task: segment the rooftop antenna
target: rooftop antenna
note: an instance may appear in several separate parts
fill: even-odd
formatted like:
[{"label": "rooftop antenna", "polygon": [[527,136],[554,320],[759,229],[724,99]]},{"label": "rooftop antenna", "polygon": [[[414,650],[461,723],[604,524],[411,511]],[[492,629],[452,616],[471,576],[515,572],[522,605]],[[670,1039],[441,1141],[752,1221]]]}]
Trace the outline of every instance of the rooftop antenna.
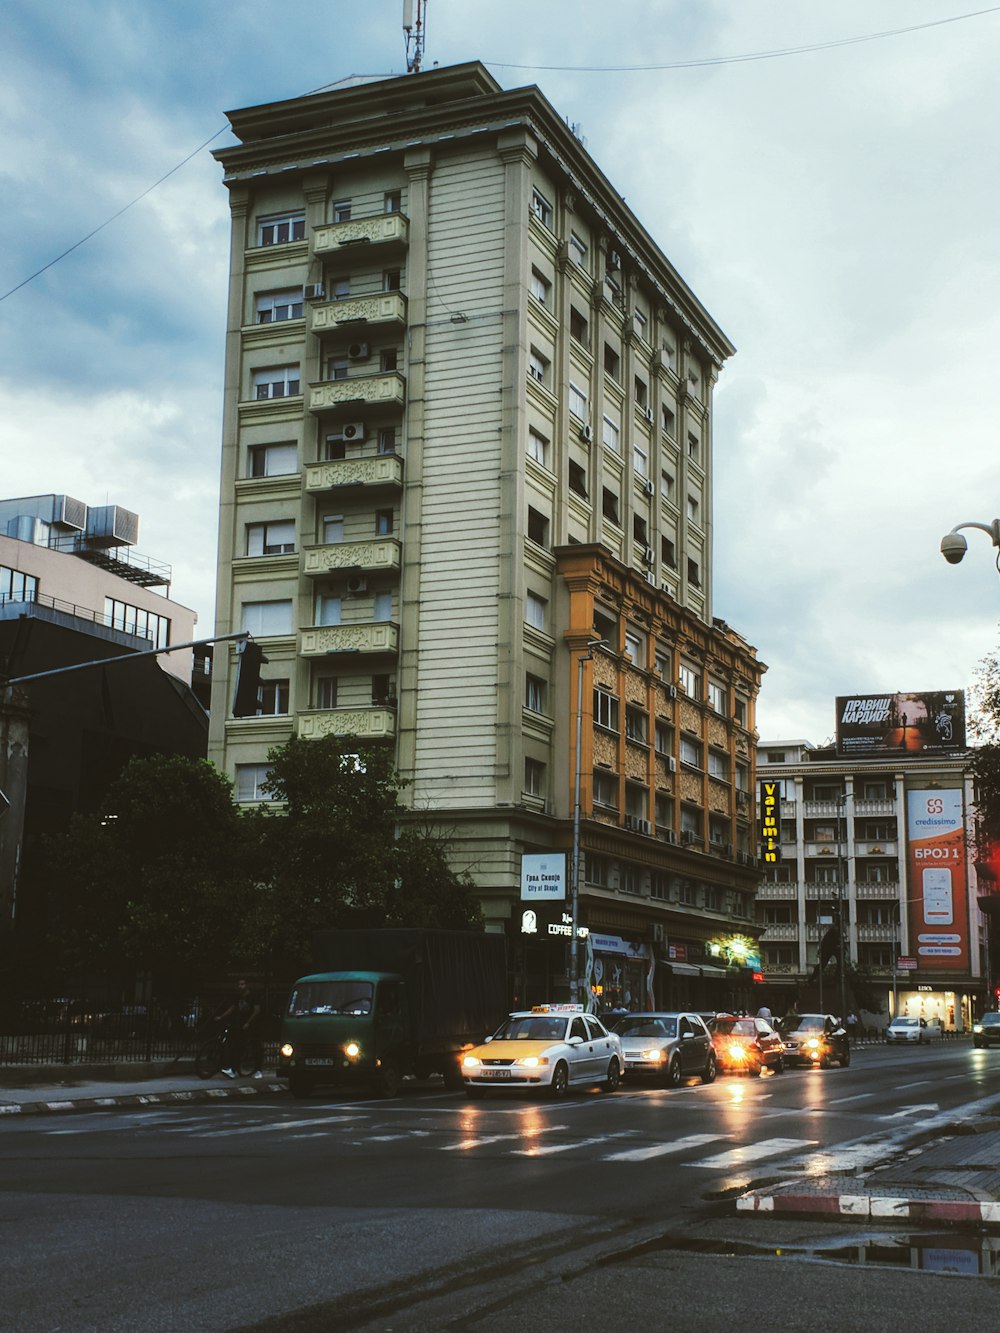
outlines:
[{"label": "rooftop antenna", "polygon": [[421,72],[426,36],[426,10],[427,0],[403,0],[403,24],[408,73],[417,73]]}]

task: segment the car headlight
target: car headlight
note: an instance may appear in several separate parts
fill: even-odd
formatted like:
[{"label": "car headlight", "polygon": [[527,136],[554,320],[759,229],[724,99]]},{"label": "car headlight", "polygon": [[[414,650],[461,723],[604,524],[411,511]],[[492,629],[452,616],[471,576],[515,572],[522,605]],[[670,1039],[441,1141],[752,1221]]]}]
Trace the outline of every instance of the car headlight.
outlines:
[{"label": "car headlight", "polygon": [[291,1043],[285,1042],[280,1048],[280,1054],[282,1058],[291,1058],[294,1053],[294,1047]]},{"label": "car headlight", "polygon": [[744,1047],[738,1043],[733,1043],[728,1048],[727,1053],[730,1059],[737,1061],[741,1061],[745,1055]]},{"label": "car headlight", "polygon": [[546,1066],[550,1063],[546,1056],[529,1056],[527,1057],[519,1058],[514,1061],[515,1066],[526,1068],[536,1068]]},{"label": "car headlight", "polygon": [[463,1057],[462,1064],[463,1068],[471,1070],[478,1069],[481,1065],[480,1059],[473,1055],[469,1054]]},{"label": "car headlight", "polygon": [[814,1037],[808,1040],[806,1044],[810,1051],[817,1051],[820,1046],[820,1042],[818,1038]]},{"label": "car headlight", "polygon": [[344,1050],[349,1059],[357,1059],[360,1054],[360,1045],[355,1041],[351,1041],[345,1045]]},{"label": "car headlight", "polygon": [[641,1057],[643,1060],[657,1062],[661,1063],[665,1061],[666,1057],[666,1053],[663,1048],[656,1048],[641,1051]]},{"label": "car headlight", "polygon": [[983,1025],[979,1023],[973,1024],[973,1033],[979,1034],[983,1032]]}]

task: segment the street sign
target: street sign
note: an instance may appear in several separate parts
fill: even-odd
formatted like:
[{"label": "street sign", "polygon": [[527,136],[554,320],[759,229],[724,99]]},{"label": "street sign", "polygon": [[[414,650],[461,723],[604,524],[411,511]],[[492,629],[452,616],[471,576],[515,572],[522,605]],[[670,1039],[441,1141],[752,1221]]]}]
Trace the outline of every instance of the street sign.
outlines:
[{"label": "street sign", "polygon": [[897,970],[916,970],[918,963],[917,958],[908,956],[899,956],[896,961]]}]

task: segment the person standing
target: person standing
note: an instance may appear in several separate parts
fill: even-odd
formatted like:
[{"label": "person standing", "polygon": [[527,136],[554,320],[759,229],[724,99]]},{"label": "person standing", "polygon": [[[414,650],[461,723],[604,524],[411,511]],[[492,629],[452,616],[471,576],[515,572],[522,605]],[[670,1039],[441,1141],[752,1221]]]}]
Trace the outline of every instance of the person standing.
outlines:
[{"label": "person standing", "polygon": [[246,979],[240,979],[237,984],[237,992],[230,1003],[220,1016],[220,1021],[229,1023],[226,1052],[227,1065],[221,1071],[225,1077],[235,1078],[240,1051],[245,1047],[250,1050],[253,1062],[253,1078],[262,1079],[262,1017],[263,1007],[260,996],[252,993]]},{"label": "person standing", "polygon": [[859,1026],[859,1022],[857,1014],[853,1010],[847,1016],[846,1024],[850,1045],[857,1046],[857,1037]]}]

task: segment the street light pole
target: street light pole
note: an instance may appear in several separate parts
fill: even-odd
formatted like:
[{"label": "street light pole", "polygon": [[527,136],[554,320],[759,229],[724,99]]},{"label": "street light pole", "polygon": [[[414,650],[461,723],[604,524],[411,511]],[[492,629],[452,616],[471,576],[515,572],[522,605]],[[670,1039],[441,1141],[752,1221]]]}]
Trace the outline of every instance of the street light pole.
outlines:
[{"label": "street light pole", "polygon": [[[839,957],[841,1021],[845,1023],[847,1014],[846,1001],[846,960],[845,955],[848,945],[848,933],[845,920],[845,912],[849,907],[849,901],[844,892],[848,864],[847,851],[847,815],[846,810],[847,796],[846,791],[840,796],[840,819],[838,829],[838,912],[840,945],[839,950]],[[843,831],[843,843],[839,838]]]},{"label": "street light pole", "polygon": [[585,652],[577,656],[577,692],[575,726],[575,768],[573,822],[573,839],[571,885],[571,927],[569,961],[569,979],[570,1001],[575,1004],[579,1002],[579,952],[578,948],[579,900],[581,873],[581,840],[580,836],[581,816],[582,728],[584,663],[592,658],[594,648],[606,645],[606,641],[602,639],[588,642]]}]

